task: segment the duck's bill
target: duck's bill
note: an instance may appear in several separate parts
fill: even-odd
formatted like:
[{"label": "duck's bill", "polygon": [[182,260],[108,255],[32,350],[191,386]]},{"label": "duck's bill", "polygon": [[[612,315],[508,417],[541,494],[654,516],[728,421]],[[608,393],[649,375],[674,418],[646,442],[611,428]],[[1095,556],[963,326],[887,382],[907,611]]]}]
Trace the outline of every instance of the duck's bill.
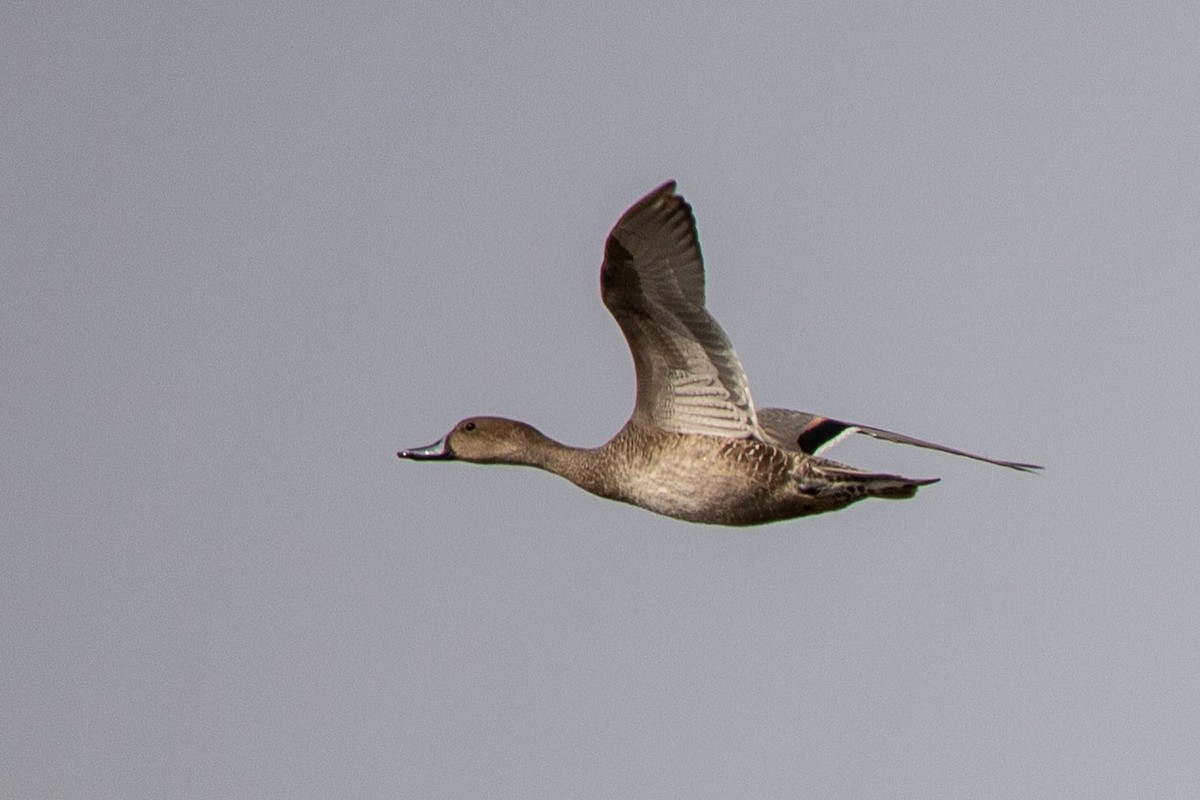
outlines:
[{"label": "duck's bill", "polygon": [[418,460],[445,460],[454,458],[453,452],[448,448],[446,438],[442,438],[430,445],[422,447],[400,450],[397,454],[398,458]]}]

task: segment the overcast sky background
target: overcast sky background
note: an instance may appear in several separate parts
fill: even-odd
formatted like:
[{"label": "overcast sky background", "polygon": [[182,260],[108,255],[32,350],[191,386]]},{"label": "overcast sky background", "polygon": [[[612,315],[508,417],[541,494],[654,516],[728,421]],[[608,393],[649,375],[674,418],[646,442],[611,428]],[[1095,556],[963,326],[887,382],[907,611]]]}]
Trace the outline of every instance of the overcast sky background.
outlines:
[{"label": "overcast sky background", "polygon": [[[1197,439],[1200,348],[1200,12],[1191,4],[883,4],[518,4],[8,4],[0,14],[0,340],[3,477],[0,487],[0,796],[17,798],[306,797],[1157,797],[1200,795],[1200,552]],[[708,268],[709,306],[737,346],[758,403],[817,411],[1048,468],[1040,477],[864,439],[839,445],[835,458],[862,467],[944,478],[906,503],[868,501],[838,513],[744,531],[692,525],[593,497],[535,470],[397,461],[397,448],[426,444],[475,412],[520,417],[566,443],[599,445],[632,409],[633,369],[621,335],[598,298],[603,238],[628,204],[670,177],[695,209]]]}]

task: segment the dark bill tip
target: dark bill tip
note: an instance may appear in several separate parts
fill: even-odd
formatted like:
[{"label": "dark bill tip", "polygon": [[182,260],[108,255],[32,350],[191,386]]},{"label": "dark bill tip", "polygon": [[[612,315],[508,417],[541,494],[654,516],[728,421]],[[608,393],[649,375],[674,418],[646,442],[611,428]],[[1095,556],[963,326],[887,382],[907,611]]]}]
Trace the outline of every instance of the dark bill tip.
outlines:
[{"label": "dark bill tip", "polygon": [[423,460],[442,460],[454,458],[453,454],[446,445],[446,439],[443,438],[430,445],[422,447],[402,450],[398,451],[397,456],[402,459]]}]

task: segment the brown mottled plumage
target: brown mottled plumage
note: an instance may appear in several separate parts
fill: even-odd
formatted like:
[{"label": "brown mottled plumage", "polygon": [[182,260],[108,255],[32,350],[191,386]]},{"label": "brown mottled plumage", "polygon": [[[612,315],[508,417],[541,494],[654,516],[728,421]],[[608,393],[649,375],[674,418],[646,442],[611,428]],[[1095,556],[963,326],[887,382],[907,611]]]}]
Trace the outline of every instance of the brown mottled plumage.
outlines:
[{"label": "brown mottled plumage", "polygon": [[446,437],[427,447],[399,451],[401,459],[447,459],[532,466],[558,474],[594,494],[693,522],[732,525],[754,525],[836,510],[868,497],[899,499],[912,497],[920,487],[937,481],[864,472],[817,457],[814,453],[851,429],[884,439],[936,449],[1023,470],[1038,469],[1035,465],[996,461],[897,434],[783,409],[755,411],[743,370],[728,338],[705,308],[704,270],[691,209],[669,181],[636,203],[621,217],[608,238],[601,274],[602,299],[624,333],[633,356],[637,379],[636,405],[629,421],[609,442],[595,449],[574,448],[554,441],[525,423],[494,417],[472,417],[459,422]]}]

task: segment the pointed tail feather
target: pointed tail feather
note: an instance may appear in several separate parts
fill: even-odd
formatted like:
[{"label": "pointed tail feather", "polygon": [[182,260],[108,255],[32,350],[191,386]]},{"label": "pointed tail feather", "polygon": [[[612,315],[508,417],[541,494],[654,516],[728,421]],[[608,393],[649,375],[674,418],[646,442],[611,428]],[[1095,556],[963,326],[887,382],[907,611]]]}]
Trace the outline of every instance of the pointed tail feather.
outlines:
[{"label": "pointed tail feather", "polygon": [[847,494],[859,497],[874,497],[886,499],[905,499],[913,497],[920,487],[938,482],[941,478],[911,478],[881,473],[868,473],[848,468],[814,465],[813,474],[814,481],[809,485],[801,484],[800,491],[818,494]]}]

